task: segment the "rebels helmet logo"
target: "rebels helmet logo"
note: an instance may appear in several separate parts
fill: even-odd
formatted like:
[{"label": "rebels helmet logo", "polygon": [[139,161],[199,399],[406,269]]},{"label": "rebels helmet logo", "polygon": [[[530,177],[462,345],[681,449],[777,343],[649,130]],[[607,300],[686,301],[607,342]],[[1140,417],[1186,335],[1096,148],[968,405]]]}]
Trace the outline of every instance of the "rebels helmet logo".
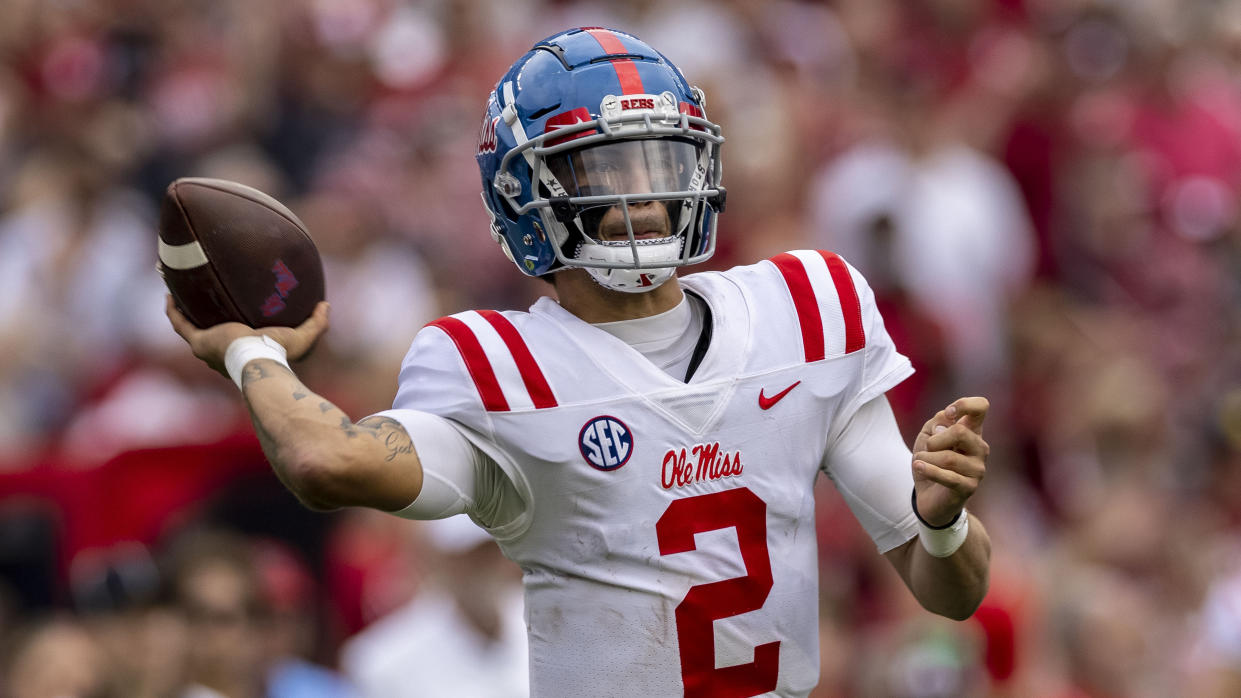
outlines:
[{"label": "rebels helmet logo", "polygon": [[637,98],[621,99],[621,110],[644,109],[655,109],[655,99],[647,97]]},{"label": "rebels helmet logo", "polygon": [[489,119],[485,117],[480,132],[476,155],[481,155],[495,152],[498,146],[498,142],[496,130],[500,117],[496,116]]},{"label": "rebels helmet logo", "polygon": [[615,470],[623,466],[629,459],[632,454],[633,446],[632,434],[626,425],[618,419],[610,416],[599,416],[586,423],[579,434],[579,447],[584,458],[591,466],[603,471]]}]

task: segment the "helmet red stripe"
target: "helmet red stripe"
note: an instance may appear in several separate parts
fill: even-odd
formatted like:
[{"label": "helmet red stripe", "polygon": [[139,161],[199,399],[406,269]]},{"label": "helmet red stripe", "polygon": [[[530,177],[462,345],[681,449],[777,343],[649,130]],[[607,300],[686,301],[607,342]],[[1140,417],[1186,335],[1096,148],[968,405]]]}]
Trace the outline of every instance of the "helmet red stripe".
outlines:
[{"label": "helmet red stripe", "polygon": [[[626,59],[619,59],[610,61],[617,74],[623,94],[644,94],[645,90],[636,66],[632,60]],[[629,53],[619,38],[613,33],[605,29],[595,28],[585,29],[600,45],[603,50],[609,54],[625,54]]]},{"label": "helmet red stripe", "polygon": [[801,328],[804,352],[806,362],[818,361],[826,357],[822,322],[818,301],[804,266],[799,258],[789,253],[783,253],[770,258],[782,275],[791,295]]},{"label": "helmet red stripe", "polygon": [[535,407],[540,409],[556,407],[557,403],[546,379],[520,333],[506,317],[493,310],[482,310],[477,312],[493,326],[512,354],[526,388]]},{"label": "helmet red stripe", "polygon": [[865,335],[859,298],[851,275],[844,261],[837,254],[827,251],[818,251],[826,262],[836,289],[840,302],[846,330],[846,342],[845,353],[851,353],[865,347]]},{"label": "helmet red stripe", "polygon": [[461,320],[451,317],[443,317],[428,324],[444,331],[453,341],[465,362],[468,371],[476,386],[485,409],[489,411],[506,411],[510,409],[485,351],[471,329]]}]

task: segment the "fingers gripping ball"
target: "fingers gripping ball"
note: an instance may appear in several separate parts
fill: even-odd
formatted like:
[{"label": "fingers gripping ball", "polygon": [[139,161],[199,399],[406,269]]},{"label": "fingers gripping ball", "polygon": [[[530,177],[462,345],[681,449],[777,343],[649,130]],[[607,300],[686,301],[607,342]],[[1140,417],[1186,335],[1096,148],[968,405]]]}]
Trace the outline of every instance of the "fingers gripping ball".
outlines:
[{"label": "fingers gripping ball", "polygon": [[200,178],[182,178],[170,183],[163,198],[159,226],[159,270],[179,310],[197,327],[204,328],[232,320],[252,327],[297,326],[307,319],[325,295],[324,276],[319,253],[304,224],[284,204],[256,189],[227,180]]}]

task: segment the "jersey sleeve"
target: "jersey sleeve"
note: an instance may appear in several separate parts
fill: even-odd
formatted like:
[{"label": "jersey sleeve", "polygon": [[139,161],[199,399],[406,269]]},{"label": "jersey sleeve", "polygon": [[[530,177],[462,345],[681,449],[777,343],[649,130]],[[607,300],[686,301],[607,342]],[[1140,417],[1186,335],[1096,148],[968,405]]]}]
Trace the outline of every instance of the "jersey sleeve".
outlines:
[{"label": "jersey sleeve", "polygon": [[899,352],[887,330],[876,303],[875,294],[862,274],[845,261],[844,266],[851,278],[857,295],[861,323],[864,333],[864,364],[859,390],[843,408],[841,416],[849,416],[862,405],[881,395],[914,373],[912,365],[908,358]]},{"label": "jersey sleeve", "polygon": [[875,294],[861,273],[834,252],[819,250],[796,250],[771,257],[770,261],[782,282],[772,287],[791,300],[789,317],[800,336],[794,335],[784,345],[785,351],[794,352],[787,360],[811,363],[843,356],[861,355],[860,366],[835,418],[838,424],[845,422],[860,405],[885,392],[913,373],[909,360],[898,351],[886,329],[876,303]]},{"label": "jersey sleeve", "polygon": [[392,409],[411,409],[433,414],[477,427],[480,420],[486,420],[486,415],[467,369],[454,342],[446,332],[430,324],[418,332],[402,362],[398,379],[398,388]]},{"label": "jersey sleeve", "polygon": [[475,385],[453,340],[437,327],[429,326],[419,332],[402,363],[392,410],[380,414],[400,421],[410,435],[423,469],[423,488],[416,500],[395,514],[416,519],[441,518],[465,512],[500,540],[519,535],[528,524],[531,495],[529,487],[516,466],[490,436],[492,427]]}]

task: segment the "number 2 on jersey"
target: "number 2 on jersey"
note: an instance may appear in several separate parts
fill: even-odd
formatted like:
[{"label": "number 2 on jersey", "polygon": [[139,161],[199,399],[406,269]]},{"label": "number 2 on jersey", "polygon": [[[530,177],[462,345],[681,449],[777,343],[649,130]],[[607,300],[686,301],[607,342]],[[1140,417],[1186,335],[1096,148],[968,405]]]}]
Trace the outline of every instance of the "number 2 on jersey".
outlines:
[{"label": "number 2 on jersey", "polygon": [[696,550],[694,534],[735,526],[746,576],[692,586],[675,611],[680,651],[682,675],[686,698],[752,696],[774,690],[777,683],[780,641],[771,642],[755,647],[753,662],[716,669],[713,621],[759,609],[764,605],[773,584],[766,534],[766,504],[746,487],[674,500],[655,525],[661,556]]}]

